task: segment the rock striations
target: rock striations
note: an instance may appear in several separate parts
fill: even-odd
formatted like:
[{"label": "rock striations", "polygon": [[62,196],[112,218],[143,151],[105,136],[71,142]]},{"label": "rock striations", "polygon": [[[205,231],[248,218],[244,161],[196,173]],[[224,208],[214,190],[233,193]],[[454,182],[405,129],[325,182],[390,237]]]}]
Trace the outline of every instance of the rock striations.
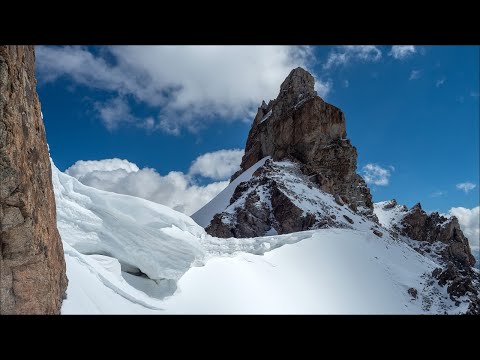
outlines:
[{"label": "rock striations", "polygon": [[66,271],[62,244],[56,223],[56,212],[49,155],[39,101],[36,91],[36,82],[34,70],[34,46],[0,46],[0,314],[59,314],[67,284]]},{"label": "rock striations", "polygon": [[273,161],[289,158],[303,165],[305,173],[313,179],[323,191],[340,196],[349,206],[368,215],[372,215],[373,204],[370,192],[363,179],[356,173],[357,161],[357,154],[356,149],[346,137],[346,126],[343,112],[339,109],[320,98],[314,90],[314,78],[310,73],[301,68],[295,68],[282,84],[277,99],[270,101],[268,105],[263,102],[257,113],[247,139],[245,153],[239,170],[232,178],[237,176],[261,159],[270,155]]},{"label": "rock striations", "polygon": [[401,233],[411,239],[419,241],[424,241],[429,243],[440,242],[446,245],[442,254],[447,260],[457,262],[463,266],[473,266],[475,263],[475,259],[472,254],[468,241],[461,230],[457,218],[453,216],[449,218],[443,216],[436,212],[428,214],[422,209],[420,203],[417,203],[411,210],[407,212],[401,220]]},{"label": "rock striations", "polygon": [[[346,137],[346,126],[343,112],[336,107],[327,103],[319,97],[314,89],[314,78],[310,73],[300,67],[292,70],[281,86],[278,97],[267,104],[265,102],[259,107],[246,143],[246,147],[239,171],[232,176],[232,181],[256,163],[266,157],[272,158],[254,174],[250,184],[241,184],[236,190],[231,204],[244,195],[247,199],[241,205],[235,204],[236,211],[217,214],[206,229],[211,235],[222,237],[248,237],[265,235],[269,229],[280,234],[323,227],[333,225],[330,214],[315,206],[309,211],[298,207],[295,200],[299,195],[293,182],[282,179],[283,170],[270,164],[282,161],[289,163],[294,168],[296,183],[306,184],[310,189],[319,190],[333,195],[340,205],[347,205],[350,209],[371,219],[375,219],[371,194],[364,180],[356,173],[357,161],[357,150]],[[262,181],[263,191],[268,201],[257,203],[255,199],[263,195],[244,192],[259,186]]]}]

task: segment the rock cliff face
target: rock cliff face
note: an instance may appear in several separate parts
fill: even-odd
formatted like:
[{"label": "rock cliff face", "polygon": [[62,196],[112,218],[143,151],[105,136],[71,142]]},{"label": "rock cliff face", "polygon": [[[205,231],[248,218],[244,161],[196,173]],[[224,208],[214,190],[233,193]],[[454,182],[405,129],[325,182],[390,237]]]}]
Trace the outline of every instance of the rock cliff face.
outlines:
[{"label": "rock cliff face", "polygon": [[223,211],[215,215],[209,226],[206,227],[206,231],[218,237],[255,237],[260,234],[265,235],[284,234],[306,230],[331,227],[340,228],[353,228],[349,220],[357,216],[353,210],[330,195],[321,190],[318,185],[308,176],[304,174],[304,165],[292,159],[276,162],[268,158],[263,166],[254,172],[250,180],[242,182],[237,186],[230,200],[230,205]]},{"label": "rock cliff face", "polygon": [[342,200],[353,208],[367,215],[373,215],[373,207],[371,194],[363,179],[356,173],[357,161],[357,150],[346,137],[346,126],[343,112],[335,106],[327,103],[317,95],[314,89],[314,77],[302,68],[295,68],[282,84],[277,99],[270,101],[268,105],[263,102],[257,113],[247,139],[245,153],[239,171],[233,175],[233,179],[261,159],[270,155],[275,162],[289,157],[294,159],[305,166],[305,171],[313,178],[323,191],[340,196]]},{"label": "rock cliff face", "polygon": [[390,230],[395,237],[403,236],[419,243],[418,251],[425,252],[422,248],[429,249],[434,246],[433,252],[441,256],[444,260],[455,263],[461,267],[467,267],[474,266],[475,260],[471,252],[468,240],[463,233],[456,217],[445,217],[436,212],[428,214],[423,210],[419,202],[409,210],[405,205],[399,205],[394,198],[393,200],[383,202],[375,204],[375,212],[380,220],[381,225]]},{"label": "rock cliff face", "polygon": [[0,314],[59,314],[67,284],[66,271],[62,244],[56,223],[56,209],[51,177],[51,166],[39,101],[36,91],[36,82],[34,70],[34,46],[0,46]]},{"label": "rock cliff face", "polygon": [[467,267],[475,265],[475,259],[472,255],[468,240],[463,233],[456,217],[447,218],[436,212],[428,214],[422,209],[420,204],[418,203],[402,218],[401,223],[402,224],[401,233],[411,239],[419,241],[424,241],[429,243],[433,243],[438,241],[447,245],[443,251],[443,256],[448,260],[460,263],[463,266]]}]

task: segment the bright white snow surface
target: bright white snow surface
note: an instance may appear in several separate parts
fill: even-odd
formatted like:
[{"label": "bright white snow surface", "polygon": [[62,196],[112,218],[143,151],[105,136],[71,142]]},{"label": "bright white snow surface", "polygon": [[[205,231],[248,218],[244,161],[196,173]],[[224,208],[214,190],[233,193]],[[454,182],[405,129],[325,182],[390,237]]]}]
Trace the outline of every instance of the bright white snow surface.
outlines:
[{"label": "bright white snow surface", "polygon": [[[427,275],[438,265],[433,260],[425,258],[403,242],[393,240],[385,233],[383,238],[376,237],[370,230],[328,229],[246,239],[220,239],[211,237],[189,217],[161,205],[131,196],[110,193],[85,186],[52,166],[57,207],[58,225],[63,241],[69,281],[67,299],[63,301],[62,314],[152,314],[285,313],[351,314],[370,313],[452,313],[466,311],[461,307],[455,307],[447,297],[446,289],[438,287]],[[419,291],[419,299],[412,299],[406,292],[411,286]]]},{"label": "bright white snow surface", "polygon": [[407,212],[406,208],[402,205],[395,205],[394,207],[385,209],[385,205],[389,204],[391,201],[384,201],[380,202],[374,203],[374,212],[378,219],[381,225],[390,230],[394,225],[399,226],[401,219],[405,216]]},{"label": "bright white snow surface", "polygon": [[165,206],[135,197],[102,191],[82,184],[74,178],[61,172],[52,164],[53,182],[57,208],[57,224],[63,240],[82,254],[98,254],[116,258],[122,265],[124,270],[133,271],[139,270],[152,279],[177,279],[196,262],[201,262],[204,256],[204,251],[198,240],[205,236],[205,231],[189,217]]}]

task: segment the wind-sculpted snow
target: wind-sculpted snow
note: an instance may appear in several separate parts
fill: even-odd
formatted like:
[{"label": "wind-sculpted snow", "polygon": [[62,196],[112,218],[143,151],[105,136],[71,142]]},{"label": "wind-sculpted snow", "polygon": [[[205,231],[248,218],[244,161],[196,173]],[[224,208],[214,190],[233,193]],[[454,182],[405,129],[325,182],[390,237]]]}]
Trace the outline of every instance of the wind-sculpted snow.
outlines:
[{"label": "wind-sculpted snow", "polygon": [[[105,261],[101,262],[93,256],[83,255],[64,242],[65,257],[67,266],[67,277],[71,280],[67,289],[67,299],[63,301],[62,310],[62,314],[80,314],[85,313],[89,314],[150,313],[154,313],[154,310],[162,310],[162,306],[161,302],[148,296],[144,293],[130,286],[123,278],[120,271],[111,271],[113,270],[105,267]],[[117,262],[119,270],[120,265],[116,259],[110,258],[110,264]]]},{"label": "wind-sculpted snow", "polygon": [[204,251],[198,240],[206,236],[204,230],[189,217],[165,206],[135,197],[98,190],[84,185],[74,178],[61,172],[52,164],[54,189],[56,199],[58,228],[64,241],[83,254],[99,254],[116,258],[122,265],[123,269],[130,272],[139,270],[151,279],[177,279],[195,263],[201,263],[204,257]]}]

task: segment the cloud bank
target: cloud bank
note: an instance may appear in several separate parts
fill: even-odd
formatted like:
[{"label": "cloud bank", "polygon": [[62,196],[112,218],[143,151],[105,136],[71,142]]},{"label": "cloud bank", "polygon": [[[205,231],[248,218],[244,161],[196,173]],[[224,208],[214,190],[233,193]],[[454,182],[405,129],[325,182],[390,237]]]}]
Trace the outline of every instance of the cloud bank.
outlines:
[{"label": "cloud bank", "polygon": [[135,164],[129,161],[115,158],[95,161],[78,161],[64,172],[78,179],[83,184],[107,191],[139,197],[162,204],[189,215],[195,212],[207,203],[228,185],[228,181],[216,181],[204,186],[198,185],[196,176],[202,176],[217,180],[224,180],[231,176],[239,167],[243,151],[235,150],[221,150],[199,156],[192,164],[187,174],[173,170],[166,175],[159,174],[155,169],[146,167],[141,169]]},{"label": "cloud bank", "polygon": [[[194,131],[219,117],[227,121],[247,119],[251,120],[262,99],[268,100],[276,97],[283,80],[294,67],[301,66],[311,70],[313,51],[311,47],[301,46],[109,46],[98,48],[91,48],[76,46],[36,46],[37,67],[40,83],[47,83],[64,78],[76,84],[108,92],[112,98],[104,103],[95,103],[94,109],[107,128],[113,130],[119,126],[128,124],[152,130],[160,130],[177,135],[183,128]],[[134,102],[152,107],[152,116],[144,119],[133,116],[130,107]],[[320,96],[325,97],[332,87],[331,82],[316,77],[316,88]]]},{"label": "cloud bank", "polygon": [[198,157],[192,164],[189,171],[189,175],[199,175],[217,180],[229,178],[234,172],[240,169],[240,165],[244,150],[236,149],[231,150],[222,150],[204,154]]}]

